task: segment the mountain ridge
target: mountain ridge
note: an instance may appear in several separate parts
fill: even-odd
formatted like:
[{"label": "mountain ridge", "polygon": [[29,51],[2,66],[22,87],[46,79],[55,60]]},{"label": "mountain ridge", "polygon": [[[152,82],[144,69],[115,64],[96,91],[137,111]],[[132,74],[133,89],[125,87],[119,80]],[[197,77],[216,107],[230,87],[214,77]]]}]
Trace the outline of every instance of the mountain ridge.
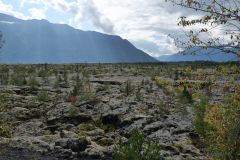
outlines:
[{"label": "mountain ridge", "polygon": [[23,20],[4,14],[0,14],[0,29],[2,32],[6,42],[1,50],[2,51],[1,58],[1,62],[12,63],[87,63],[127,63],[150,62],[156,62],[158,61],[141,50],[136,48],[132,43],[125,39],[123,39],[119,36],[106,34],[93,31],[84,31],[77,29],[65,24],[55,24],[45,20]]},{"label": "mountain ridge", "polygon": [[[237,61],[237,56],[231,53],[224,53],[224,52],[214,48],[203,49],[196,47],[194,48],[188,49],[179,53],[174,54],[170,55],[164,55],[160,56],[157,58],[159,61],[166,62],[188,62],[201,61],[205,61],[222,62],[233,61]],[[196,54],[193,54],[194,53]]]}]

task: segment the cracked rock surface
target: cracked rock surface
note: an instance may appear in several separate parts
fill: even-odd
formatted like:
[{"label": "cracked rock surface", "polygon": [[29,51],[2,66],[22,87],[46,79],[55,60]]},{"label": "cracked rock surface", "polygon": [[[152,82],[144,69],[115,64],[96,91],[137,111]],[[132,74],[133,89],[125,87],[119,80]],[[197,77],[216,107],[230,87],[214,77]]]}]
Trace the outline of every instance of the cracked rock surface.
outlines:
[{"label": "cracked rock surface", "polygon": [[[79,159],[84,160],[95,160],[100,159],[107,160],[111,159],[114,146],[120,138],[125,139],[129,138],[133,129],[137,128],[143,133],[145,137],[161,144],[161,155],[162,159],[206,159],[201,151],[196,144],[199,138],[193,130],[192,121],[193,112],[191,104],[184,105],[186,114],[180,111],[178,102],[173,95],[158,87],[155,82],[149,75],[141,72],[135,74],[133,69],[126,67],[121,70],[116,70],[109,71],[112,66],[106,66],[98,70],[98,66],[90,65],[78,71],[74,71],[76,66],[62,66],[49,66],[49,72],[58,71],[58,76],[63,77],[65,74],[60,71],[66,70],[68,77],[68,83],[60,82],[58,88],[54,85],[57,78],[54,74],[50,74],[46,83],[43,77],[36,75],[39,84],[33,91],[28,84],[24,85],[1,85],[0,89],[1,95],[4,95],[5,102],[5,106],[0,113],[0,120],[2,124],[7,123],[11,123],[11,137],[0,137],[0,160],[10,159],[8,160],[23,159],[30,160],[34,159],[43,160]],[[87,83],[83,84],[89,87],[92,94],[87,98],[83,98],[79,95],[76,104],[71,104],[69,98],[75,84],[75,77],[79,74],[80,80],[84,81],[84,72],[89,71]],[[159,101],[164,102],[167,111],[162,112],[159,106]],[[127,81],[131,82],[132,88],[127,94],[126,87]],[[47,98],[43,100],[38,95],[42,92],[47,93]],[[41,70],[37,66],[33,66],[37,70]],[[95,69],[100,73],[92,73]],[[8,66],[9,68],[13,70],[13,66]],[[29,69],[32,66],[24,66]],[[26,78],[28,81],[29,75]]]}]

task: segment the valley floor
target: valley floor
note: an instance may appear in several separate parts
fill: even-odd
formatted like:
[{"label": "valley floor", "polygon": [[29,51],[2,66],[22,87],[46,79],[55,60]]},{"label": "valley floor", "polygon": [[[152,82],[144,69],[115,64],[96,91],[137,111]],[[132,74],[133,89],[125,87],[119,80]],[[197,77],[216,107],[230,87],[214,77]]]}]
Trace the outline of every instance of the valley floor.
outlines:
[{"label": "valley floor", "polygon": [[[161,145],[161,157],[166,160],[179,159],[208,159],[208,152],[201,145],[201,136],[197,133],[193,124],[195,117],[194,105],[200,101],[200,97],[204,95],[210,98],[210,104],[223,103],[224,96],[235,92],[240,80],[239,64],[114,64],[70,65],[0,65],[0,90],[0,160],[7,160],[24,159],[28,160],[37,159],[45,160],[70,159],[92,160],[96,159],[111,159],[115,144],[121,139],[126,142],[134,129],[138,129],[146,138]],[[184,94],[187,89],[190,98]]]}]

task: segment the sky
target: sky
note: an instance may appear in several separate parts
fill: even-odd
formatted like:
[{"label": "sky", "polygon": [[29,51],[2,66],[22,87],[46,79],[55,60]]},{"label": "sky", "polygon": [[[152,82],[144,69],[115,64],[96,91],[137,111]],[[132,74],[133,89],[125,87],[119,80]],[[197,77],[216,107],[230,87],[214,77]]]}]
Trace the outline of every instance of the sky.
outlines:
[{"label": "sky", "polygon": [[15,16],[15,17],[23,19],[46,19],[53,23],[61,23],[69,25],[82,30],[92,30],[108,34],[118,35],[134,44],[137,48],[141,49],[152,56],[157,57],[161,55],[177,53],[180,50],[174,45],[174,41],[171,36],[177,37],[183,35],[183,29],[177,25],[180,16],[186,16],[194,18],[200,16],[194,11],[190,10],[172,5],[172,4],[163,0],[0,0],[0,12]]}]

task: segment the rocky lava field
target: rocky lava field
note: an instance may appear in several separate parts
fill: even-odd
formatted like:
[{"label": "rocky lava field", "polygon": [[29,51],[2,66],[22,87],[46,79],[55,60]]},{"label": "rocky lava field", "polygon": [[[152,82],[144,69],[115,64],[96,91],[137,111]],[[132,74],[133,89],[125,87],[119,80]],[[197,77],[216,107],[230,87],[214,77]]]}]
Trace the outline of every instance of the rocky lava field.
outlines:
[{"label": "rocky lava field", "polygon": [[[0,65],[0,73],[0,137],[0,160],[13,160],[17,159],[30,160],[34,159],[41,160],[73,159],[90,160],[95,160],[99,159],[110,160],[116,144],[121,139],[126,142],[135,128],[142,132],[145,138],[160,144],[162,159],[170,160],[175,159],[208,159],[203,148],[199,145],[201,137],[194,131],[193,121],[195,113],[193,107],[201,95],[206,95],[211,98],[210,103],[220,103],[225,95],[234,91],[236,85],[239,85],[239,66],[235,64],[203,64],[198,64],[100,64],[52,65],[46,64],[40,65]],[[185,87],[191,95],[193,103],[181,96]]]}]

